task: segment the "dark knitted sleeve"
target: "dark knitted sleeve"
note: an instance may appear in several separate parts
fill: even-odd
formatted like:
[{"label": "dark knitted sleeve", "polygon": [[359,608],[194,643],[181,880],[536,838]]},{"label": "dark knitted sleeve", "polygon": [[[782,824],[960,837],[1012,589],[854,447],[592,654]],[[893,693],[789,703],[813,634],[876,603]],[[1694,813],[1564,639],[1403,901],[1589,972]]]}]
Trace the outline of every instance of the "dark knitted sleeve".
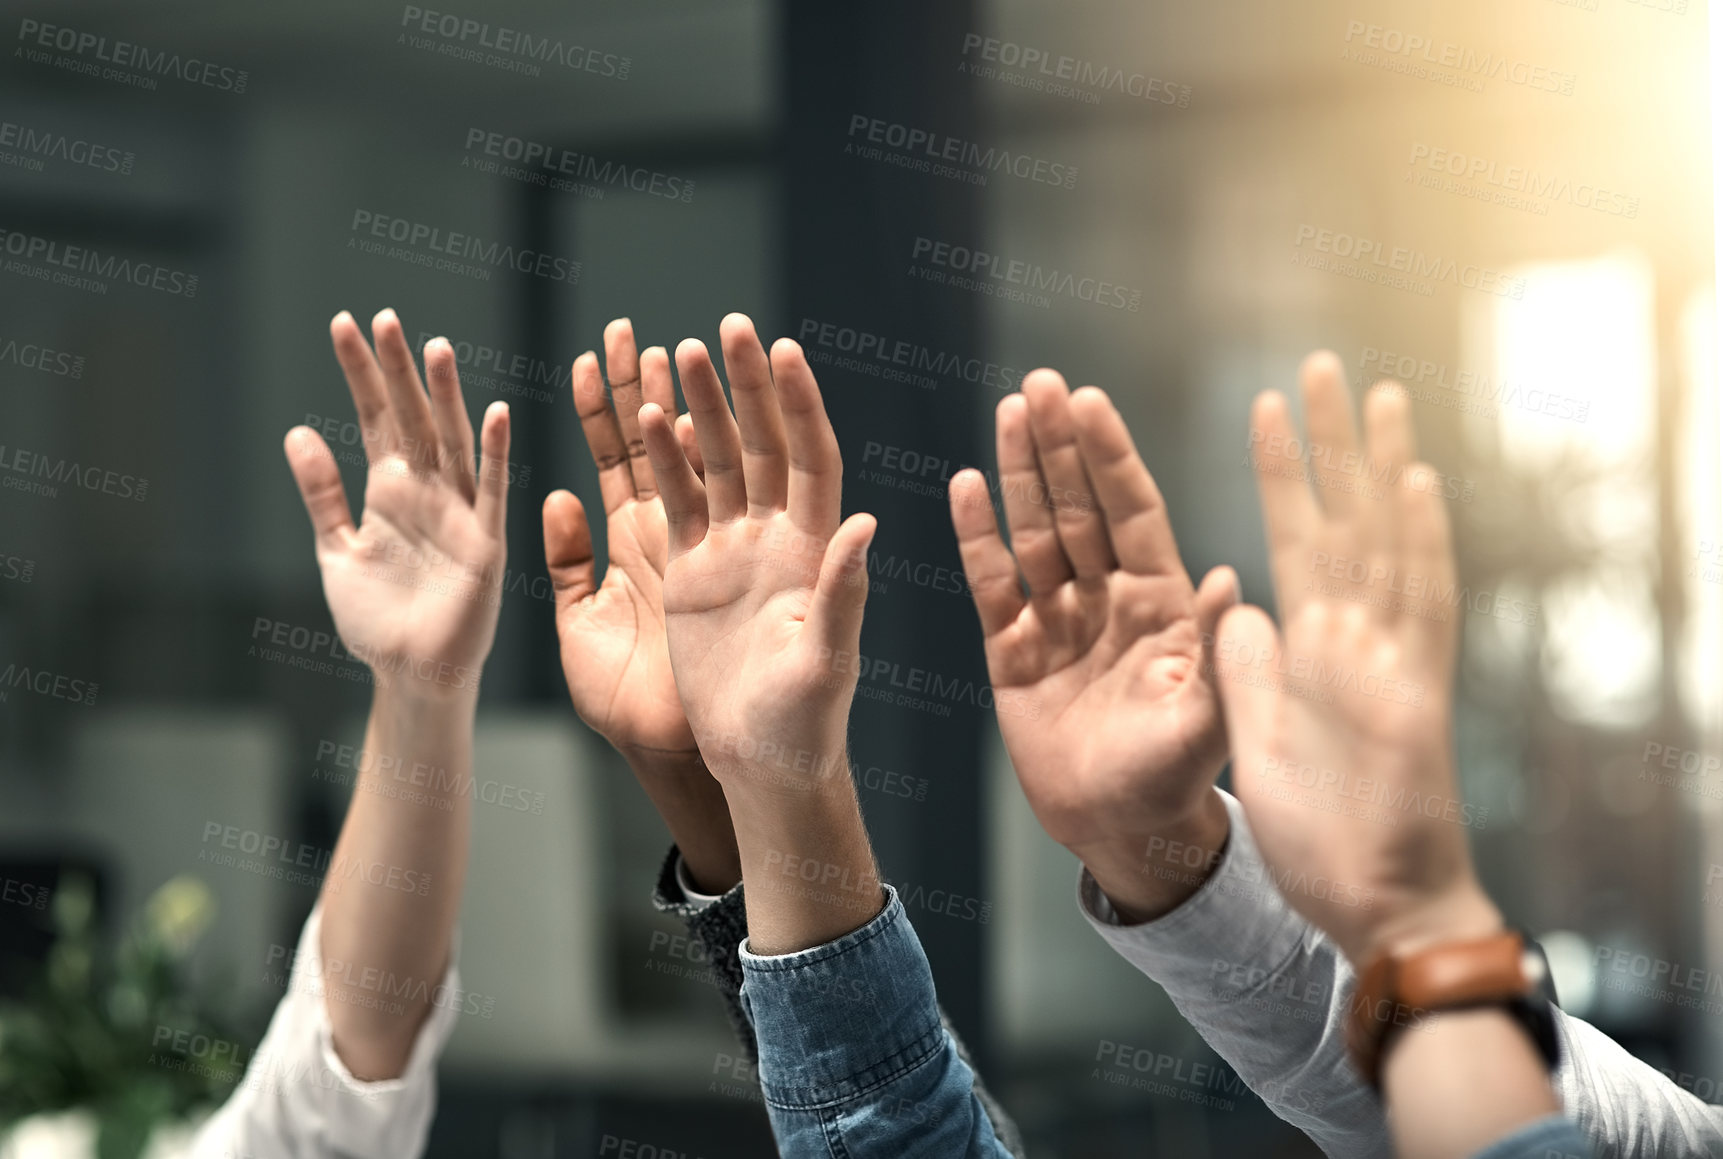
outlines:
[{"label": "dark knitted sleeve", "polygon": [[728,1015],[744,1054],[750,1062],[757,1062],[758,1055],[754,1031],[743,1010],[740,998],[743,976],[738,954],[739,946],[747,934],[746,915],[743,898],[743,886],[739,883],[716,901],[702,907],[689,902],[677,880],[676,869],[680,861],[679,849],[672,845],[661,867],[653,896],[653,904],[658,911],[673,914],[682,919],[692,940],[702,948],[718,982]]}]

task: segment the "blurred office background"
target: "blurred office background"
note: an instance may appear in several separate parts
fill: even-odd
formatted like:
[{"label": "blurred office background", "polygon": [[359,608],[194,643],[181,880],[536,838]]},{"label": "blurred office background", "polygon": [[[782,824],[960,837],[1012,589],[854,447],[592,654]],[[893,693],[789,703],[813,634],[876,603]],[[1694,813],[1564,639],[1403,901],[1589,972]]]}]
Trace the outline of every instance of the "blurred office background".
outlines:
[{"label": "blurred office background", "polygon": [[[963,464],[991,465],[991,408],[1024,369],[1046,364],[1112,391],[1162,487],[1192,572],[1233,563],[1251,601],[1272,602],[1245,439],[1247,404],[1319,345],[1337,350],[1357,382],[1398,374],[1412,387],[1423,453],[1451,480],[1465,603],[1458,745],[1478,856],[1493,893],[1551,951],[1564,1003],[1706,1098],[1723,1100],[1723,1020],[1635,982],[1635,963],[1723,970],[1723,670],[1723,475],[1719,468],[1706,11],[1678,0],[1123,3],[810,6],[755,0],[427,5],[72,2],[14,7],[15,48],[0,71],[0,229],[0,356],[0,671],[34,675],[0,691],[0,982],[13,1002],[38,992],[61,902],[89,895],[98,961],[171,879],[201,879],[218,909],[192,956],[197,1005],[237,1040],[254,1044],[315,891],[201,859],[210,823],[330,848],[346,804],[339,746],[359,743],[367,696],[354,662],[267,641],[330,631],[305,518],[279,448],[290,425],[353,417],[325,332],[332,313],[396,307],[413,342],[445,333],[465,350],[468,404],[512,403],[518,480],[510,495],[510,583],[481,711],[479,773],[541,796],[538,812],[480,803],[463,919],[462,972],[492,1013],[462,1017],[446,1054],[430,1155],[534,1159],[599,1153],[608,1138],[704,1157],[771,1153],[764,1115],[709,983],[646,900],[667,838],[625,768],[571,713],[558,664],[537,516],[548,490],[597,491],[566,384],[569,362],[625,314],[645,344],[714,337],[725,311],[749,312],[764,334],[806,337],[847,459],[846,507],[881,515],[877,552],[910,565],[870,600],[864,651],[895,663],[981,681],[979,635],[965,595],[914,580],[916,565],[956,567],[940,480]],[[1153,1049],[1193,1068],[1216,1060],[1159,990],[1094,938],[1074,907],[1075,862],[1034,825],[982,707],[920,713],[857,700],[862,797],[887,877],[906,886],[948,1010],[1039,1157],[1316,1154],[1248,1092],[1196,1082],[1168,1095],[1104,1060],[1110,1043]],[[379,216],[578,259],[576,284],[495,268],[482,280],[364,251]],[[1013,301],[929,278],[936,244],[1071,273],[1088,290]],[[107,279],[105,291],[40,281],[30,238],[196,274],[195,297]],[[207,85],[40,46],[30,21],[214,63]],[[584,48],[590,69],[482,58],[445,16]],[[526,142],[592,159],[569,189],[508,174]],[[940,355],[907,383],[844,346],[862,332]],[[896,142],[910,129],[976,146],[939,172]],[[97,486],[19,487],[37,461],[100,468]]]}]

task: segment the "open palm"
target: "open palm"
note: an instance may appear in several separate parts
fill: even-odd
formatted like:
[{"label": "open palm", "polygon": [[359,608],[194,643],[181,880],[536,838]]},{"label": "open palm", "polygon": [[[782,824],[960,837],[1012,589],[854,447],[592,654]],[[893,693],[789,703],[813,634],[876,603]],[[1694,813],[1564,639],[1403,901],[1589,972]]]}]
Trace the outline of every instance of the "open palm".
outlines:
[{"label": "open palm", "polygon": [[461,394],[452,347],[439,338],[426,346],[427,397],[394,311],[384,309],[373,322],[374,354],[345,310],[331,322],[331,339],[359,413],[369,466],[363,513],[355,528],[336,462],[318,432],[301,426],[288,433],[285,451],[313,523],[326,598],[342,642],[383,680],[402,677],[427,689],[472,690],[494,639],[506,552],[504,535],[509,435],[507,405],[495,404],[487,412],[482,431],[484,456],[475,476],[473,434]]},{"label": "open palm", "polygon": [[699,477],[662,408],[650,404],[640,413],[643,432],[664,496],[670,535],[670,559],[664,578],[664,606],[675,678],[708,766],[721,779],[744,763],[781,769],[789,780],[843,773],[845,712],[830,711],[854,692],[853,665],[866,589],[861,557],[874,530],[872,516],[858,515],[839,526],[842,464],[814,379],[797,345],[783,339],[767,357],[746,317],[730,314],[720,327],[736,408],[733,416],[704,345],[689,339],[678,348],[677,361],[704,476]]},{"label": "open palm", "polygon": [[677,693],[666,643],[663,606],[663,575],[669,556],[665,509],[640,437],[638,414],[646,400],[675,415],[674,391],[665,350],[656,346],[638,354],[631,322],[618,318],[605,331],[607,390],[595,355],[588,351],[573,366],[573,391],[585,438],[596,465],[606,517],[608,568],[598,582],[591,531],[582,502],[566,490],[548,495],[543,512],[546,558],[555,591],[557,626],[564,672],[574,706],[581,718],[625,754],[693,754],[696,746]]},{"label": "open palm", "polygon": [[[1258,453],[1257,470],[1284,638],[1262,610],[1243,606],[1229,613],[1222,626],[1219,659],[1235,763],[1234,783],[1269,865],[1340,884],[1342,893],[1289,890],[1286,899],[1356,959],[1381,928],[1460,901],[1486,928],[1495,918],[1473,876],[1452,759],[1450,696],[1456,646],[1453,609],[1428,595],[1454,591],[1455,573],[1446,515],[1429,467],[1417,463],[1407,400],[1392,389],[1372,391],[1366,407],[1368,443],[1360,447],[1338,358],[1324,351],[1307,359],[1301,375],[1312,445],[1326,448],[1309,473],[1322,492],[1319,503],[1302,473],[1286,473]],[[1298,445],[1284,398],[1270,391],[1257,400],[1253,415],[1254,446]],[[1333,469],[1336,463],[1364,463],[1371,477],[1386,480],[1378,496]]]},{"label": "open palm", "polygon": [[1021,393],[1002,400],[996,416],[1000,481],[1015,558],[1000,537],[986,483],[978,471],[960,472],[951,485],[952,519],[980,617],[1003,738],[1031,806],[1050,835],[1069,847],[1152,831],[1167,818],[1185,813],[1210,790],[1226,756],[1225,738],[1209,649],[1218,616],[1235,600],[1236,582],[1228,569],[1215,569],[1198,591],[1185,574],[1159,494],[1119,415],[1103,392],[1090,386],[1072,394],[1056,372],[1040,369],[1025,378]]}]

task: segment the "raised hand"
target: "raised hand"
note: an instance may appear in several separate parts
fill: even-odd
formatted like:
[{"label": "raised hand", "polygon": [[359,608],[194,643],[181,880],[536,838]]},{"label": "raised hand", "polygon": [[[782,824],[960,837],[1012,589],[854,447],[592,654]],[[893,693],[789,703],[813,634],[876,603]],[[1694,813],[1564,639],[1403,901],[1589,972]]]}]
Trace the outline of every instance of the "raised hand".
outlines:
[{"label": "raised hand", "polygon": [[692,754],[696,748],[676,691],[665,641],[662,584],[668,557],[668,531],[663,505],[639,432],[638,414],[644,400],[673,416],[676,410],[668,358],[662,347],[651,347],[638,356],[631,322],[619,318],[606,327],[604,338],[608,393],[595,355],[588,351],[575,361],[572,372],[575,401],[586,442],[596,465],[607,524],[609,564],[599,583],[590,527],[581,500],[564,489],[546,497],[543,509],[544,548],[556,596],[556,620],[565,675],[575,709],[587,723],[623,752]]},{"label": "raised hand", "polygon": [[1002,735],[1030,805],[1047,832],[1082,858],[1115,904],[1140,919],[1171,908],[1201,882],[1200,874],[1156,874],[1149,843],[1159,835],[1213,853],[1226,838],[1225,813],[1212,789],[1227,753],[1208,649],[1219,615],[1237,599],[1232,571],[1217,567],[1194,589],[1178,554],[1164,504],[1117,410],[1101,390],[1087,386],[1072,394],[1059,374],[1043,368],[1025,377],[1021,393],[1001,400],[995,417],[1000,479],[1012,549],[1002,542],[985,480],[977,470],[961,471],[950,484],[951,515],[981,622]]},{"label": "raised hand", "polygon": [[428,397],[394,311],[385,308],[372,322],[375,356],[349,313],[343,311],[331,322],[331,338],[358,412],[369,467],[362,516],[355,528],[337,465],[321,436],[308,426],[295,427],[287,434],[284,448],[316,534],[316,551],[328,605],[344,645],[372,668],[380,685],[398,685],[437,697],[476,694],[480,668],[494,640],[506,552],[504,519],[508,481],[509,411],[500,401],[486,411],[481,433],[482,457],[475,474],[473,433],[461,394],[452,346],[440,337],[425,345]]},{"label": "raised hand", "polygon": [[[593,352],[576,359],[572,371],[575,405],[597,470],[606,519],[609,564],[600,583],[590,527],[582,501],[564,489],[547,495],[542,512],[545,554],[556,597],[556,622],[565,677],[576,712],[625,756],[670,829],[696,885],[720,893],[739,880],[733,831],[721,793],[704,767],[677,690],[666,642],[662,583],[669,556],[668,524],[653,470],[640,435],[639,413],[645,401],[671,417],[677,412],[668,356],[661,346],[638,353],[631,321],[619,318],[608,325],[604,334],[608,392]],[[685,417],[680,428],[691,441],[692,431]]]},{"label": "raised hand", "polygon": [[[363,513],[355,528],[336,464],[321,437],[308,427],[295,427],[284,440],[287,457],[311,519],[326,598],[346,648],[372,667],[376,686],[362,750],[377,758],[362,766],[321,893],[321,956],[349,964],[351,972],[327,977],[325,1003],[333,1046],[351,1073],[360,1078],[394,1078],[403,1073],[436,993],[427,984],[398,1003],[377,1003],[358,976],[436,980],[444,976],[464,884],[471,803],[469,795],[400,794],[385,769],[436,767],[449,771],[454,783],[471,783],[474,720],[481,667],[495,638],[505,558],[504,521],[508,476],[509,412],[501,402],[487,409],[480,436],[484,454],[475,474],[473,438],[448,341],[434,338],[425,348],[428,398],[393,310],[383,310],[372,322],[375,356],[346,311],[331,322],[331,337],[357,409],[369,466]],[[400,890],[396,869],[406,869],[423,890]],[[378,879],[355,868],[392,867]]]},{"label": "raised hand", "polygon": [[1297,444],[1285,399],[1267,392],[1254,403],[1252,437],[1282,631],[1259,608],[1235,608],[1221,622],[1217,652],[1236,783],[1264,857],[1285,882],[1324,880],[1342,889],[1284,888],[1289,903],[1329,934],[1355,963],[1389,944],[1404,947],[1434,938],[1487,934],[1500,926],[1500,916],[1475,879],[1460,812],[1450,734],[1456,627],[1452,610],[1438,595],[1453,591],[1455,574],[1447,518],[1433,469],[1416,461],[1406,398],[1392,386],[1371,391],[1365,407],[1368,446],[1360,449],[1339,359],[1324,351],[1306,359],[1300,374],[1312,444],[1322,448],[1310,477],[1322,494],[1318,503],[1302,471],[1289,471],[1261,449]]},{"label": "raised hand", "polygon": [[729,750],[763,740],[815,762],[814,774],[840,772],[866,586],[864,552],[875,528],[873,517],[859,514],[839,525],[842,469],[839,452],[810,369],[795,342],[780,339],[768,360],[748,319],[733,313],[719,330],[737,408],[734,418],[703,343],[686,339],[677,350],[677,362],[704,466],[704,479],[697,478],[662,408],[650,403],[641,412],[642,431],[663,491],[670,532],[670,561],[665,574],[664,602],[677,685],[708,765],[720,780],[755,762]]},{"label": "raised hand", "polygon": [[[842,462],[812,373],[797,343],[782,338],[767,357],[748,319],[735,313],[722,320],[720,335],[735,402],[734,416],[703,344],[687,339],[677,349],[677,364],[705,474],[699,478],[664,409],[648,401],[638,419],[669,520],[669,556],[663,594],[669,650],[678,691],[707,766],[723,786],[735,827],[746,888],[751,943],[759,954],[817,944],[862,924],[879,911],[881,896],[849,775],[846,741],[866,587],[865,550],[876,527],[872,516],[858,514],[840,524]],[[768,867],[815,851],[853,886],[839,901],[803,893]]]}]

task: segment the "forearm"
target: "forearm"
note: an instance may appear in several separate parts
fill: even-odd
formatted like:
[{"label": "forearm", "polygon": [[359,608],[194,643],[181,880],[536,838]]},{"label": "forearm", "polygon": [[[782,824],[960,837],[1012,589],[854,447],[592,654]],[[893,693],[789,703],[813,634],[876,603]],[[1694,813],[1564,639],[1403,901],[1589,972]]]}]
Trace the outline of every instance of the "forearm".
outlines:
[{"label": "forearm", "polygon": [[727,778],[724,790],[735,829],[747,913],[750,951],[760,955],[786,954],[827,943],[866,924],[881,912],[885,897],[848,770],[802,788],[761,787],[745,774]]},{"label": "forearm", "polygon": [[1407,1159],[1466,1159],[1518,1129],[1559,1111],[1546,1069],[1530,1037],[1502,1009],[1486,1008],[1441,1012],[1425,1017],[1417,1033],[1402,1033],[1392,1045],[1383,1068],[1383,1089],[1389,1121],[1400,1155]]},{"label": "forearm", "polygon": [[1071,848],[1086,867],[1125,924],[1137,924],[1167,915],[1194,894],[1208,879],[1218,865],[1230,831],[1227,808],[1218,791],[1210,788],[1192,809],[1181,815],[1171,816],[1153,830]]},{"label": "forearm", "polygon": [[413,690],[379,682],[364,740],[365,757],[321,892],[325,999],[336,1051],[355,1078],[396,1078],[402,1071],[448,967],[469,852],[475,698],[428,698]]},{"label": "forearm", "polygon": [[694,884],[702,892],[721,896],[743,879],[736,836],[723,790],[712,776],[698,752],[669,752],[636,748],[622,751],[634,774],[665,823]]}]

